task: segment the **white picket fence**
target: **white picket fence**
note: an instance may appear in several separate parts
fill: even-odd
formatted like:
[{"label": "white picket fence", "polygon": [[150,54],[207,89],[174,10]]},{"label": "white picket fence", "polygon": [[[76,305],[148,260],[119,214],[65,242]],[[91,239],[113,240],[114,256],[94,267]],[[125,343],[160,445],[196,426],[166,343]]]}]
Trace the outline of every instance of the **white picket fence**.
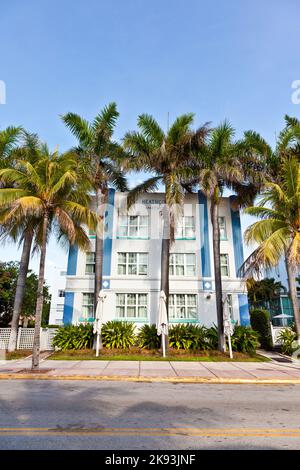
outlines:
[{"label": "white picket fence", "polygon": [[[34,333],[34,328],[19,328],[18,332],[17,341],[17,349],[32,349],[33,345]],[[55,349],[52,342],[54,336],[57,330],[56,328],[41,328],[40,341],[40,351],[51,350]],[[0,349],[7,349],[9,341],[10,334],[11,328],[0,328]]]}]

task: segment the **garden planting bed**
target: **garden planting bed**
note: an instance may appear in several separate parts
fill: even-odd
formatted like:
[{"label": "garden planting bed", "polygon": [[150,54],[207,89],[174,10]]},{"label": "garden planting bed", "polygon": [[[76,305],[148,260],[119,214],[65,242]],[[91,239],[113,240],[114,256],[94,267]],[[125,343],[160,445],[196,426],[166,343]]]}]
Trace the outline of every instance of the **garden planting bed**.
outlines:
[{"label": "garden planting bed", "polygon": [[222,362],[227,361],[250,362],[266,362],[270,359],[257,354],[252,355],[239,352],[233,352],[233,359],[230,359],[229,354],[211,350],[209,351],[188,351],[181,349],[178,350],[170,348],[166,358],[163,358],[161,351],[155,350],[142,349],[137,347],[133,347],[128,349],[112,349],[104,348],[100,350],[99,357],[96,357],[95,350],[91,349],[70,350],[62,351],[56,351],[49,356],[48,359],[53,360],[101,360],[118,361],[122,360],[143,361],[191,361]]}]

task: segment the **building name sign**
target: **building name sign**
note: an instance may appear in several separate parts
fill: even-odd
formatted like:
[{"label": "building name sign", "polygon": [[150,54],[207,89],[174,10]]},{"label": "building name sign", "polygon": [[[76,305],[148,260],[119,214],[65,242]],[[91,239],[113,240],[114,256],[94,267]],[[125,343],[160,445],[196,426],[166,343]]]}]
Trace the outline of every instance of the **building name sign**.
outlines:
[{"label": "building name sign", "polygon": [[163,200],[155,199],[144,199],[143,201],[142,199],[142,204],[147,205],[155,205],[155,204],[159,205],[164,204],[164,201]]}]

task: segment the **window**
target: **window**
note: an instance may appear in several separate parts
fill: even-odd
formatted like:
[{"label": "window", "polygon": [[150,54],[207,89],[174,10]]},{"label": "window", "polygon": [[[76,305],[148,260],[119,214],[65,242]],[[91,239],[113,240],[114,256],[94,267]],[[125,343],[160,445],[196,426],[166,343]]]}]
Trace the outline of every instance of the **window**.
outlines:
[{"label": "window", "polygon": [[281,297],[281,301],[282,313],[286,315],[292,315],[293,317],[293,309],[291,299],[290,301],[289,297]]},{"label": "window", "polygon": [[221,254],[220,257],[221,275],[224,276],[229,276],[229,263],[228,254]]},{"label": "window", "polygon": [[82,302],[82,315],[84,319],[94,318],[94,294],[92,293],[83,293]]},{"label": "window", "polygon": [[87,252],[86,255],[86,261],[85,274],[91,274],[95,273],[95,252]]},{"label": "window", "polygon": [[64,297],[65,297],[65,291],[63,290],[58,290],[58,297],[61,297],[59,298]]},{"label": "window", "polygon": [[220,236],[220,240],[227,240],[226,222],[226,218],[224,216],[220,216],[219,219],[219,224]]},{"label": "window", "polygon": [[194,217],[192,216],[185,216],[179,218],[177,224],[175,238],[180,239],[194,239],[195,237],[195,230]]},{"label": "window", "polygon": [[195,260],[196,258],[194,253],[174,253],[170,255],[170,276],[195,276],[196,272]]},{"label": "window", "polygon": [[118,318],[131,319],[147,319],[148,302],[148,298],[147,294],[128,294],[122,293],[124,294],[116,294],[116,312]]},{"label": "window", "polygon": [[118,255],[118,275],[137,275],[146,276],[148,273],[148,253],[144,253],[120,252]]},{"label": "window", "polygon": [[169,314],[170,320],[183,320],[181,319],[190,320],[197,320],[197,303],[196,294],[170,294],[169,299]]},{"label": "window", "polygon": [[123,215],[119,217],[119,225],[118,236],[122,238],[122,237],[127,238],[148,238],[149,234],[149,216],[133,215]]}]

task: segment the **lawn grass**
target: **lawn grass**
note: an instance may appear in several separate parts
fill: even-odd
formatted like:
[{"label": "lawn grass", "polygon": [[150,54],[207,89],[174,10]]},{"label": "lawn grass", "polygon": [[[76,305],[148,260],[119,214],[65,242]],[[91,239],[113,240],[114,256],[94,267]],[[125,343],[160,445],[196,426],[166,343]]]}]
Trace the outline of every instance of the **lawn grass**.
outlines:
[{"label": "lawn grass", "polygon": [[3,359],[7,360],[11,360],[22,359],[31,355],[32,354],[32,350],[18,350],[11,352],[5,351],[1,351],[3,356]]},{"label": "lawn grass", "polygon": [[230,359],[228,354],[217,351],[201,351],[195,352],[180,350],[174,350],[170,351],[167,357],[163,358],[159,352],[135,348],[128,350],[109,350],[104,348],[100,352],[99,358],[95,356],[95,350],[88,349],[82,350],[57,351],[47,358],[53,360],[94,360],[127,361],[186,361],[197,362],[197,361],[206,362],[268,362],[269,359],[258,354],[252,355],[236,352],[233,353],[233,359]]}]

